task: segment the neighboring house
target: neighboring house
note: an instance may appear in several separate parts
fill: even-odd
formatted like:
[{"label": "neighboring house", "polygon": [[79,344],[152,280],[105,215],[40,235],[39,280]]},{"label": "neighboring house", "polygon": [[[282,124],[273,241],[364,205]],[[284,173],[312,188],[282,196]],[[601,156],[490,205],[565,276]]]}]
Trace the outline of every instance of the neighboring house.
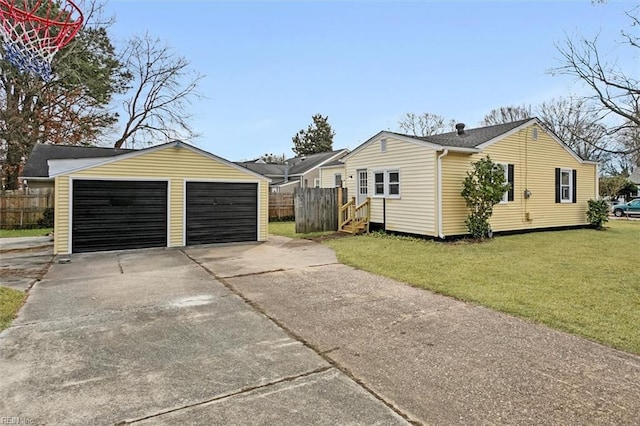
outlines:
[{"label": "neighboring house", "polygon": [[496,205],[490,222],[494,232],[577,226],[586,225],[587,200],[598,198],[598,163],[582,160],[536,118],[532,118],[511,123],[466,130],[461,123],[454,132],[424,137],[418,137],[383,131],[374,136],[344,157],[346,184],[350,195],[355,194],[358,205],[371,196],[371,223],[380,225],[387,230],[442,238],[467,234],[465,223],[468,211],[461,193],[463,181],[473,162],[487,156],[504,167],[505,176],[512,186],[500,204]]},{"label": "neighboring house", "polygon": [[252,162],[238,162],[237,164],[248,169],[261,174],[272,179],[271,188],[271,192],[293,192],[296,187],[320,187],[320,167],[344,157],[348,152],[347,148],[338,150],[296,157],[286,160],[284,164],[267,164],[260,160]]},{"label": "neighboring house", "polygon": [[59,145],[36,146],[25,168],[24,178],[29,182],[55,182],[55,221],[54,254],[65,254],[81,252],[156,247],[178,247],[188,245],[248,241],[263,241],[267,240],[269,178],[183,142],[176,141],[140,150],[104,150],[100,148],[71,149]]},{"label": "neighboring house", "polygon": [[344,162],[341,160],[336,160],[321,167],[320,168],[320,187],[325,188],[344,187],[345,185],[346,171]]},{"label": "neighboring house", "polygon": [[636,168],[629,178],[631,182],[635,184],[637,187],[637,191],[635,195],[636,197],[640,197],[640,167],[636,167]]},{"label": "neighboring house", "polygon": [[82,158],[86,159],[95,158],[99,160],[108,157],[113,157],[135,151],[130,149],[121,149],[97,147],[75,146],[40,144],[36,144],[32,150],[22,171],[20,179],[27,186],[32,189],[41,188],[54,188],[54,178],[49,177],[49,169],[48,160],[58,160],[62,159],[67,160]]}]

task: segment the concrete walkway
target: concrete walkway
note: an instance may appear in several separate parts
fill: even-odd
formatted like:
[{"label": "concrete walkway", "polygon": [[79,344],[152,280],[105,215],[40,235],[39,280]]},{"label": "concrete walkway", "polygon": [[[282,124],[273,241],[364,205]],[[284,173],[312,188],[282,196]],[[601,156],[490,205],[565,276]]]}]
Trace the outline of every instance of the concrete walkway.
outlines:
[{"label": "concrete walkway", "polygon": [[[407,423],[402,417],[310,348],[294,338],[223,285],[181,251],[161,249],[73,255],[69,264],[52,264],[44,280],[35,284],[26,303],[13,325],[0,334],[0,418],[22,419],[20,424],[196,424],[315,425],[358,424],[402,425]],[[260,246],[226,247],[225,254],[239,249],[249,251]]]},{"label": "concrete walkway", "polygon": [[251,247],[247,246],[189,249],[187,253],[245,299],[336,365],[415,423],[426,424],[637,424],[640,417],[640,357],[612,349],[577,337],[483,308],[457,301],[339,264],[330,248],[312,242],[275,237],[267,244]]}]

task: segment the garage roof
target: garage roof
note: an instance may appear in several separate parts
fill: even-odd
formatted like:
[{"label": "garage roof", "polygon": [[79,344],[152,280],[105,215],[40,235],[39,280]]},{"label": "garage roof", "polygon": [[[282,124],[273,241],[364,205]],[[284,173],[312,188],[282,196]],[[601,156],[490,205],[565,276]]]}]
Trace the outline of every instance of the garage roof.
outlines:
[{"label": "garage roof", "polygon": [[100,158],[113,157],[135,151],[130,149],[121,149],[98,147],[75,146],[61,145],[36,144],[33,149],[29,157],[21,174],[25,178],[49,178],[49,169],[48,160],[59,159]]},{"label": "garage roof", "polygon": [[[221,157],[215,155],[184,142],[176,140],[171,142],[139,150],[117,150],[110,148],[95,148],[94,146],[95,151],[85,151],[91,155],[85,156],[79,156],[80,151],[75,152],[72,149],[66,152],[73,156],[63,156],[61,153],[59,156],[46,158],[47,148],[45,148],[44,154],[36,156],[41,158],[32,163],[41,166],[41,173],[43,168],[42,161],[47,165],[47,175],[41,177],[49,178],[70,173],[75,172],[102,165],[169,148],[178,148],[190,150],[200,155],[216,160],[242,172],[270,182],[271,179],[260,174],[247,169]],[[36,177],[27,174],[23,172],[23,178]],[[61,146],[65,148],[84,148],[82,147]],[[49,150],[48,153],[56,152],[58,150]],[[104,150],[102,156],[98,150]]]}]

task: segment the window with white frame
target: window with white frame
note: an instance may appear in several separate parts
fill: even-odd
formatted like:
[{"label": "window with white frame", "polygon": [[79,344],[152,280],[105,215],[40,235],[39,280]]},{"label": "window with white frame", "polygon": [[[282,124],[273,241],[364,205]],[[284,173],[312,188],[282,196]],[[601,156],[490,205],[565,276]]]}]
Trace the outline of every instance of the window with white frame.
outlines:
[{"label": "window with white frame", "polygon": [[398,171],[388,171],[387,174],[387,189],[388,187],[387,194],[389,196],[400,196],[400,180]]},{"label": "window with white frame", "polygon": [[341,173],[337,173],[335,174],[334,175],[334,186],[337,187],[342,187],[342,175]]},{"label": "window with white frame", "polygon": [[390,198],[400,198],[400,175],[399,170],[386,170],[382,171],[378,171],[374,172],[374,196]]},{"label": "window with white frame", "polygon": [[561,202],[572,202],[572,195],[573,191],[572,184],[572,170],[565,169],[561,169],[560,174],[560,198]]},{"label": "window with white frame", "polygon": [[314,178],[314,186],[315,188],[319,188],[320,186],[320,178]]},{"label": "window with white frame", "polygon": [[384,172],[375,172],[374,175],[374,195],[377,196],[384,196],[385,191],[384,190]]},{"label": "window with white frame", "polygon": [[514,201],[514,197],[515,193],[514,188],[514,164],[499,164],[504,170],[505,183],[509,183],[510,187],[503,195],[501,203],[506,203]]},{"label": "window with white frame", "polygon": [[577,203],[577,170],[572,169],[556,168],[555,171],[555,181],[556,203]]},{"label": "window with white frame", "polygon": [[[509,180],[508,169],[508,164],[499,164],[503,169],[504,172],[505,182],[508,182]],[[508,197],[509,191],[505,191],[502,198],[501,203],[507,203],[508,201]]]}]

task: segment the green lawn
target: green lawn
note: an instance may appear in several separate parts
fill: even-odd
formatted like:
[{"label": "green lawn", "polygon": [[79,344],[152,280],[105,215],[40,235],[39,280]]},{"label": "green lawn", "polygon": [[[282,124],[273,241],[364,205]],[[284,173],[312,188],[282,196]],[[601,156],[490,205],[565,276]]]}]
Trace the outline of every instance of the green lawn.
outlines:
[{"label": "green lawn", "polygon": [[638,265],[640,250],[640,221],[611,221],[605,231],[583,230],[544,232],[498,237],[486,243],[457,242],[447,243],[378,234],[327,240],[323,242],[333,248],[342,263],[377,274],[392,278],[439,293],[515,315],[631,352],[640,353],[640,269]]},{"label": "green lawn", "polygon": [[45,236],[53,232],[53,228],[41,228],[37,229],[20,229],[14,230],[0,229],[0,238],[26,237],[37,236]]},{"label": "green lawn", "polygon": [[314,238],[322,236],[334,234],[334,231],[324,232],[315,232],[304,234],[295,233],[295,222],[289,221],[284,222],[269,222],[269,233],[277,235],[285,236],[291,238]]},{"label": "green lawn", "polygon": [[15,315],[22,305],[25,297],[25,293],[5,287],[0,286],[0,331],[8,328]]}]

